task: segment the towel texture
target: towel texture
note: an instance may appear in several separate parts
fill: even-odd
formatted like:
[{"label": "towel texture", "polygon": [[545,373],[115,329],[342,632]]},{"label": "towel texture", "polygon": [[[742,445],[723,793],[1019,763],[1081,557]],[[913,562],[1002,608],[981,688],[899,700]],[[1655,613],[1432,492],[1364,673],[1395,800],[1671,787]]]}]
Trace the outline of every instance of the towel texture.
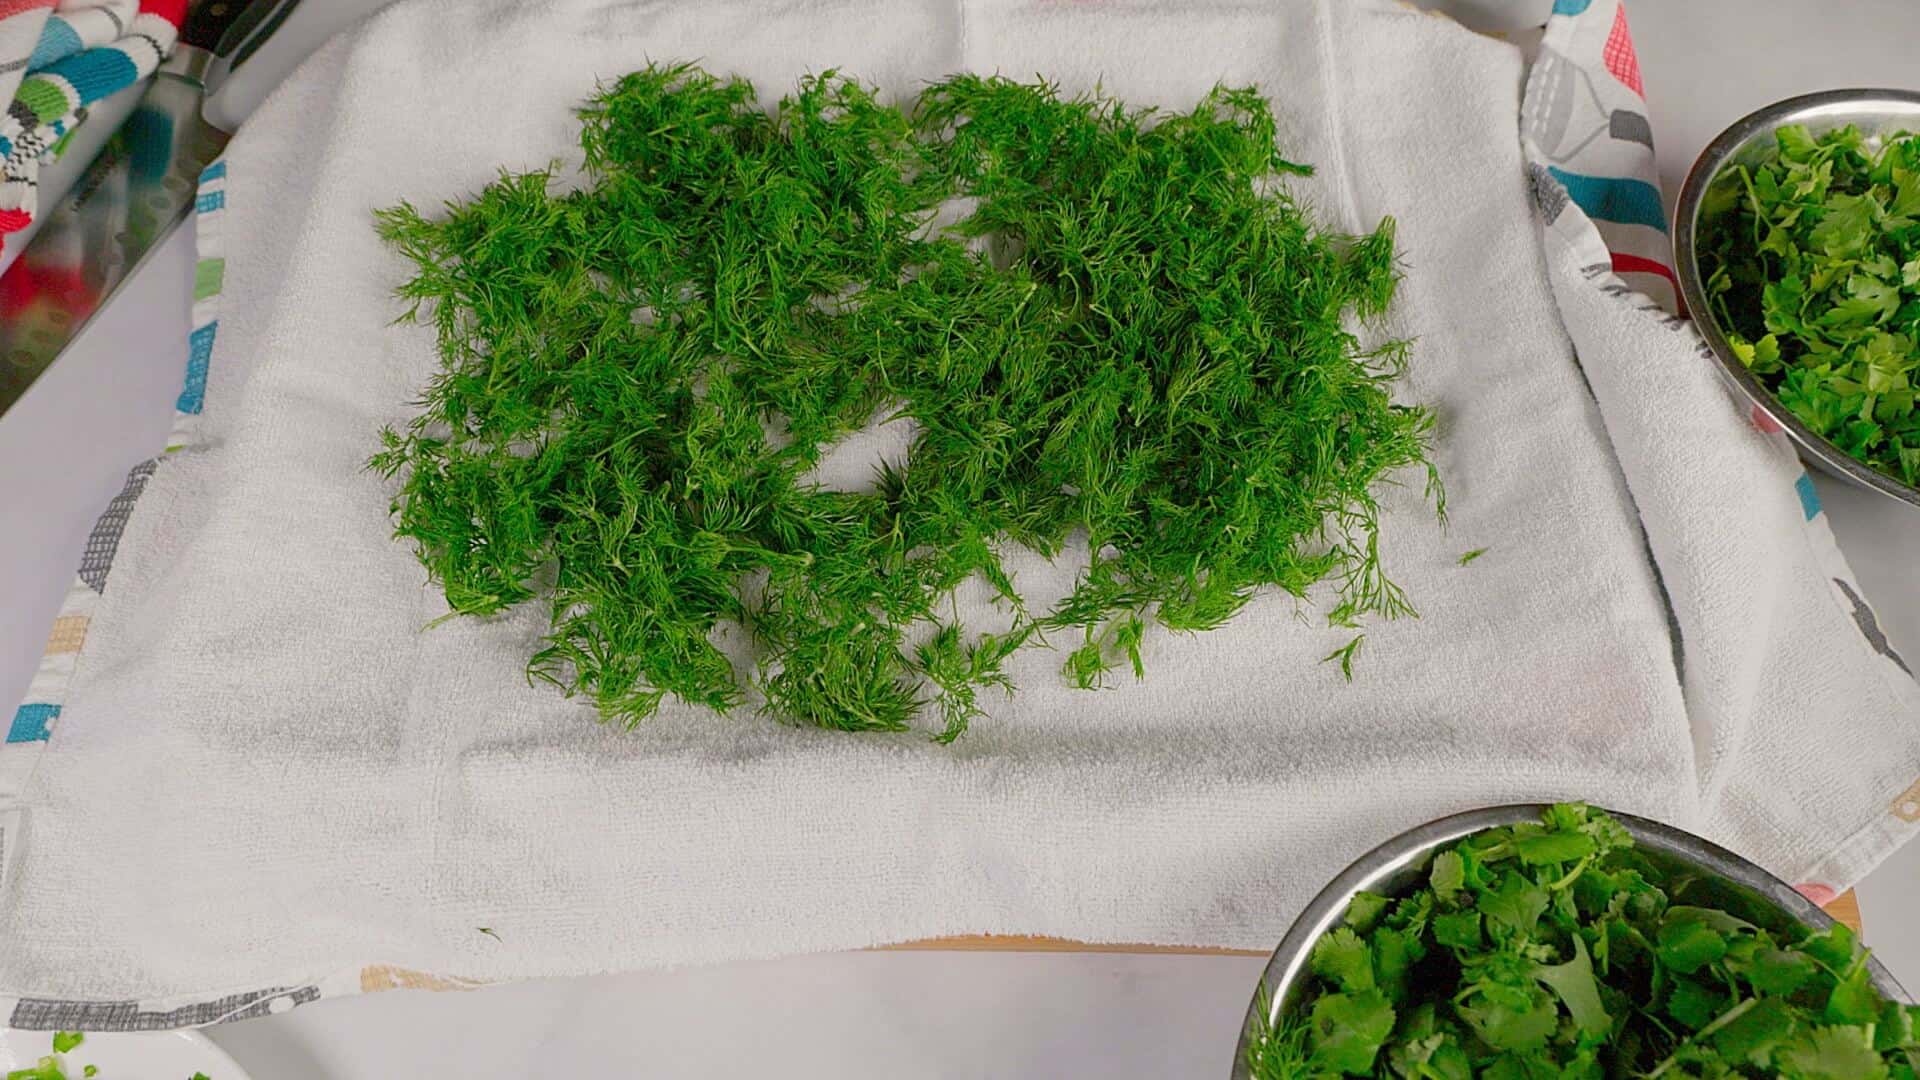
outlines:
[{"label": "towel texture", "polygon": [[[1567,230],[1585,222],[1559,185],[1532,182],[1520,136],[1524,58],[1511,46],[1392,4],[1338,0],[1068,3],[1052,0],[480,4],[413,0],[326,46],[259,110],[208,177],[209,252],[194,351],[177,450],[135,485],[109,576],[83,599],[84,648],[57,698],[42,699],[21,740],[41,749],[30,773],[0,772],[16,810],[0,907],[0,983],[14,1026],[164,1026],[246,1015],[336,992],[721,960],[980,932],[1267,948],[1323,881],[1371,844],[1434,815],[1494,802],[1578,797],[1696,827],[1797,881],[1845,886],[1916,827],[1898,793],[1920,773],[1914,688],[1844,615],[1793,494],[1797,468],[1716,394],[1690,335],[1610,294],[1599,235],[1542,236],[1536,192]],[[422,628],[445,609],[408,550],[389,539],[386,486],[362,465],[434,366],[430,332],[389,326],[405,264],[376,241],[369,213],[404,198],[429,207],[511,170],[578,162],[571,111],[601,78],[678,57],[751,76],[767,96],[836,65],[899,95],[955,69],[1044,76],[1144,104],[1189,105],[1217,82],[1256,82],[1275,102],[1289,156],[1320,166],[1298,189],[1329,224],[1357,231],[1396,216],[1408,276],[1383,330],[1418,339],[1404,397],[1436,407],[1451,521],[1443,528],[1410,484],[1387,494],[1382,556],[1423,617],[1372,626],[1351,686],[1318,660],[1350,637],[1284,596],[1259,599],[1225,628],[1191,638],[1150,631],[1147,680],[1093,693],[1063,687],[1055,654],[1021,654],[1012,673],[1020,688],[951,749],[913,737],[851,737],[671,707],[633,733],[609,728],[521,673],[543,613]],[[1023,589],[1058,590],[1071,570],[1034,561],[1019,568]]]}]

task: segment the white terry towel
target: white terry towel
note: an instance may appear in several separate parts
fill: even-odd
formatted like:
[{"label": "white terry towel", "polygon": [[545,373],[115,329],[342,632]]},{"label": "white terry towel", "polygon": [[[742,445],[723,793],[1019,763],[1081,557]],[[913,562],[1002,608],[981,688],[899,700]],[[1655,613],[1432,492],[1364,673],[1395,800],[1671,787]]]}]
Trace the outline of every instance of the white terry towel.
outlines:
[{"label": "white terry towel", "polygon": [[[391,965],[483,980],[713,961],[981,932],[1267,948],[1321,883],[1367,846],[1434,815],[1495,802],[1576,797],[1693,826],[1797,880],[1846,885],[1911,830],[1888,807],[1920,769],[1911,687],[1878,675],[1887,662],[1775,577],[1743,598],[1740,573],[1777,555],[1778,503],[1721,491],[1711,523],[1688,504],[1750,451],[1717,449],[1713,432],[1739,433],[1730,405],[1679,376],[1663,411],[1641,407],[1631,370],[1586,388],[1567,330],[1593,367],[1691,360],[1685,335],[1647,334],[1605,307],[1564,323],[1556,302],[1542,243],[1517,132],[1523,63],[1516,49],[1395,5],[1337,0],[1159,5],[1025,0],[478,4],[413,0],[328,45],[267,102],[230,147],[221,234],[227,247],[218,336],[193,445],[163,460],[135,508],[52,737],[20,799],[26,821],[0,903],[0,993],[19,997],[11,1022],[43,1027],[68,1017],[45,999],[215,1004],[156,1017],[175,1024],[233,1014],[269,992],[294,1000],[400,982]],[[572,110],[606,76],[680,57],[751,78],[771,97],[808,72],[838,66],[899,95],[955,69],[1048,77],[1142,103],[1188,106],[1217,82],[1255,82],[1276,102],[1289,155],[1321,168],[1302,188],[1327,224],[1356,232],[1396,216],[1408,274],[1385,331],[1418,339],[1405,397],[1435,407],[1452,523],[1443,530],[1413,484],[1385,496],[1384,559],[1423,617],[1372,626],[1351,686],[1319,659],[1350,637],[1284,597],[1258,600],[1224,629],[1192,637],[1149,632],[1146,680],[1095,693],[1064,688],[1052,653],[1023,653],[1011,671],[1020,689],[951,749],[919,738],[838,735],[673,707],[629,734],[522,677],[542,612],[420,629],[445,609],[406,547],[389,539],[386,485],[361,466],[435,365],[430,332],[387,326],[406,265],[376,241],[370,212],[404,199],[429,207],[511,170],[578,161]],[[1769,650],[1767,692],[1725,701],[1752,635],[1807,644]],[[1679,611],[1677,644],[1654,558]]]}]

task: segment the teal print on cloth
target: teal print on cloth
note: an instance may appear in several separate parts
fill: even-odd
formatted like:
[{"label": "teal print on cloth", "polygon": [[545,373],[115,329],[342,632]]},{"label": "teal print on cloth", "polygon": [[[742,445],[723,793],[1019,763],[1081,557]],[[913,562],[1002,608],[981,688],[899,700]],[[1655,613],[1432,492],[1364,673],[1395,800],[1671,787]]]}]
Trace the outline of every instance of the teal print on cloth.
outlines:
[{"label": "teal print on cloth", "polygon": [[61,707],[57,705],[36,703],[19,705],[5,740],[8,744],[41,741],[49,739],[49,725],[60,713]]}]

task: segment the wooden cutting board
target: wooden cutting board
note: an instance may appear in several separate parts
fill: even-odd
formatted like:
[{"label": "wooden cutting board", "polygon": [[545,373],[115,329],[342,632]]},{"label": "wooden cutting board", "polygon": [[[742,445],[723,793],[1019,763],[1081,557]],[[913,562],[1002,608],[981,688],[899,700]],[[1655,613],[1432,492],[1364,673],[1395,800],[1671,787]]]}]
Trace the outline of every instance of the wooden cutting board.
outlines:
[{"label": "wooden cutting board", "polygon": [[[1021,935],[959,935],[904,943],[881,947],[892,951],[949,951],[1126,954],[1155,954],[1259,957],[1268,956],[1270,951],[1234,949],[1198,946],[1175,946],[1144,944],[1094,944],[1053,937]],[[1823,906],[1831,917],[1858,932],[1862,928],[1857,897],[1851,889]]]}]

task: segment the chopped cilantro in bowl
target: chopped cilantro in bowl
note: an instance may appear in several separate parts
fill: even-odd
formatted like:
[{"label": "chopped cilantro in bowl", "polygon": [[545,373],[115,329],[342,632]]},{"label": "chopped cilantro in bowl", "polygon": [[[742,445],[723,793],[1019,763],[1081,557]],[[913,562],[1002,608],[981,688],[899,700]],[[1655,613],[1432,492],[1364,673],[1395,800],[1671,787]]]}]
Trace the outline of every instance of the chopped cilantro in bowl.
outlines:
[{"label": "chopped cilantro in bowl", "polygon": [[[1733,858],[1715,850],[1700,862],[1684,857],[1669,844],[1639,844],[1622,820],[1580,804],[1546,807],[1538,818],[1472,831],[1385,875],[1387,891],[1339,891],[1367,859],[1330,887],[1345,910],[1312,944],[1296,972],[1284,943],[1252,1012],[1236,1074],[1263,1080],[1349,1076],[1442,1080],[1522,1080],[1534,1077],[1786,1077],[1807,1080],[1912,1080],[1920,1063],[1919,1010],[1888,998],[1897,988],[1845,927],[1776,902],[1754,886],[1717,874],[1706,862]],[[1629,818],[1642,833],[1657,838],[1667,830]],[[1392,844],[1368,859],[1394,859]],[[1270,991],[1283,1001],[1277,1013],[1268,1007]]]},{"label": "chopped cilantro in bowl", "polygon": [[1758,157],[1743,155],[1716,175],[1702,202],[1697,255],[1711,316],[1737,360],[1805,427],[1860,463],[1908,487],[1920,487],[1920,188],[1920,134],[1904,131],[1869,136],[1852,123],[1817,135],[1801,124],[1784,124]]}]

